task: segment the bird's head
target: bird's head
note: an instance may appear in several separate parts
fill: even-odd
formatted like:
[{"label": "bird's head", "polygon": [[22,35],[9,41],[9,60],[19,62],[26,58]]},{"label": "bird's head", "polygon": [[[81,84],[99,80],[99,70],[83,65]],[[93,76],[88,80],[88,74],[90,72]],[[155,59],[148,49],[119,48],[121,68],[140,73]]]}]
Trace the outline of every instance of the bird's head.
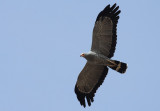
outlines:
[{"label": "bird's head", "polygon": [[85,57],[86,55],[87,54],[83,53],[79,56],[81,57]]}]

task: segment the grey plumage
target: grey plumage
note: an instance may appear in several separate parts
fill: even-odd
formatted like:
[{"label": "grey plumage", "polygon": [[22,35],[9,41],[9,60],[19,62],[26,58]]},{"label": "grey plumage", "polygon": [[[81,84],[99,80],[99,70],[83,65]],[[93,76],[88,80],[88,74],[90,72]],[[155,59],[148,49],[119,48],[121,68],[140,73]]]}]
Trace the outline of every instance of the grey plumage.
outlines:
[{"label": "grey plumage", "polygon": [[109,60],[109,58],[99,53],[94,52],[92,51],[87,52],[89,53],[84,53],[84,56],[83,56],[87,61],[88,63],[96,65],[102,65],[107,66],[109,64],[107,60]]},{"label": "grey plumage", "polygon": [[112,68],[112,69],[117,71],[121,73],[123,73],[125,72],[127,68],[127,64],[125,63],[110,59],[113,55],[115,51],[116,42],[117,40],[116,29],[119,17],[120,10],[119,9],[118,11],[119,7],[118,5],[117,7],[115,3],[111,8],[110,5],[106,6],[104,10],[100,12],[96,20],[95,25],[93,31],[92,44],[91,49],[92,50],[87,53],[84,53],[80,55],[85,58],[87,61],[86,65],[80,73],[78,77],[77,82],[75,86],[75,93],[77,94],[77,98],[80,102],[81,105],[86,106],[85,99],[87,100],[89,106],[92,104],[90,103],[94,101],[93,96],[94,98],[95,93],[98,88],[103,82],[108,72],[108,67]]}]

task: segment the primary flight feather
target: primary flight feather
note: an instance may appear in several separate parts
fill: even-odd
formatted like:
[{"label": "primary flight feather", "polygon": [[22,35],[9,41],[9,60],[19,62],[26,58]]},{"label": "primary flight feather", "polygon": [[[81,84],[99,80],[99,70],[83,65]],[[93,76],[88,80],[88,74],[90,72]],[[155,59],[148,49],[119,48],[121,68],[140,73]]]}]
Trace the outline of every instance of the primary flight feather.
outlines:
[{"label": "primary flight feather", "polygon": [[79,101],[81,105],[85,107],[86,105],[86,101],[85,103],[86,99],[89,107],[94,100],[93,98],[95,95],[96,91],[100,86],[103,82],[108,72],[108,67],[120,73],[125,73],[125,72],[127,68],[127,64],[119,61],[113,60],[110,58],[113,57],[115,50],[117,38],[117,25],[119,17],[120,12],[119,8],[120,7],[115,4],[112,6],[109,5],[105,7],[103,11],[101,11],[97,17],[93,31],[92,43],[91,50],[87,53],[82,53],[80,56],[85,58],[87,61],[86,65],[80,73],[78,77],[77,82],[75,86],[75,92]]}]

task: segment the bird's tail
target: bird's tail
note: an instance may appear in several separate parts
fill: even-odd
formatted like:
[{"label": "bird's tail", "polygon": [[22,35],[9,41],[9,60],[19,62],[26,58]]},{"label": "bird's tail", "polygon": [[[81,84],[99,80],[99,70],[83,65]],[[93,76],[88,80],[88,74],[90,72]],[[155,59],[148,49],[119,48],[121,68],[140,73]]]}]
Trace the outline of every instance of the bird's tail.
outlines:
[{"label": "bird's tail", "polygon": [[119,61],[113,60],[108,60],[109,64],[106,66],[108,66],[112,69],[115,70],[120,73],[125,73],[127,68],[127,64]]}]

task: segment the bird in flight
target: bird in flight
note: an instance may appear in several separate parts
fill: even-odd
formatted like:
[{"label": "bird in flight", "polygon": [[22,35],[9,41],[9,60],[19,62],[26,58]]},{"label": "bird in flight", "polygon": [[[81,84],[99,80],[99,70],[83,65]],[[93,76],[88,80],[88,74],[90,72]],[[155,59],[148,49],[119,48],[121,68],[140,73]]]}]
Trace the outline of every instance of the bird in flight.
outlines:
[{"label": "bird in flight", "polygon": [[77,80],[75,87],[75,92],[77,96],[77,98],[82,106],[86,107],[86,102],[84,101],[87,101],[89,107],[94,100],[93,98],[95,95],[96,91],[100,86],[103,82],[108,72],[108,68],[110,68],[118,72],[124,74],[127,68],[127,64],[116,60],[112,60],[111,57],[113,57],[115,50],[117,38],[117,25],[119,17],[120,12],[119,8],[120,7],[115,4],[112,6],[109,5],[105,7],[103,11],[101,11],[97,17],[93,31],[92,42],[91,50],[90,51],[86,53],[82,53],[80,56],[85,58],[87,61],[87,62],[83,69],[80,73]]}]

